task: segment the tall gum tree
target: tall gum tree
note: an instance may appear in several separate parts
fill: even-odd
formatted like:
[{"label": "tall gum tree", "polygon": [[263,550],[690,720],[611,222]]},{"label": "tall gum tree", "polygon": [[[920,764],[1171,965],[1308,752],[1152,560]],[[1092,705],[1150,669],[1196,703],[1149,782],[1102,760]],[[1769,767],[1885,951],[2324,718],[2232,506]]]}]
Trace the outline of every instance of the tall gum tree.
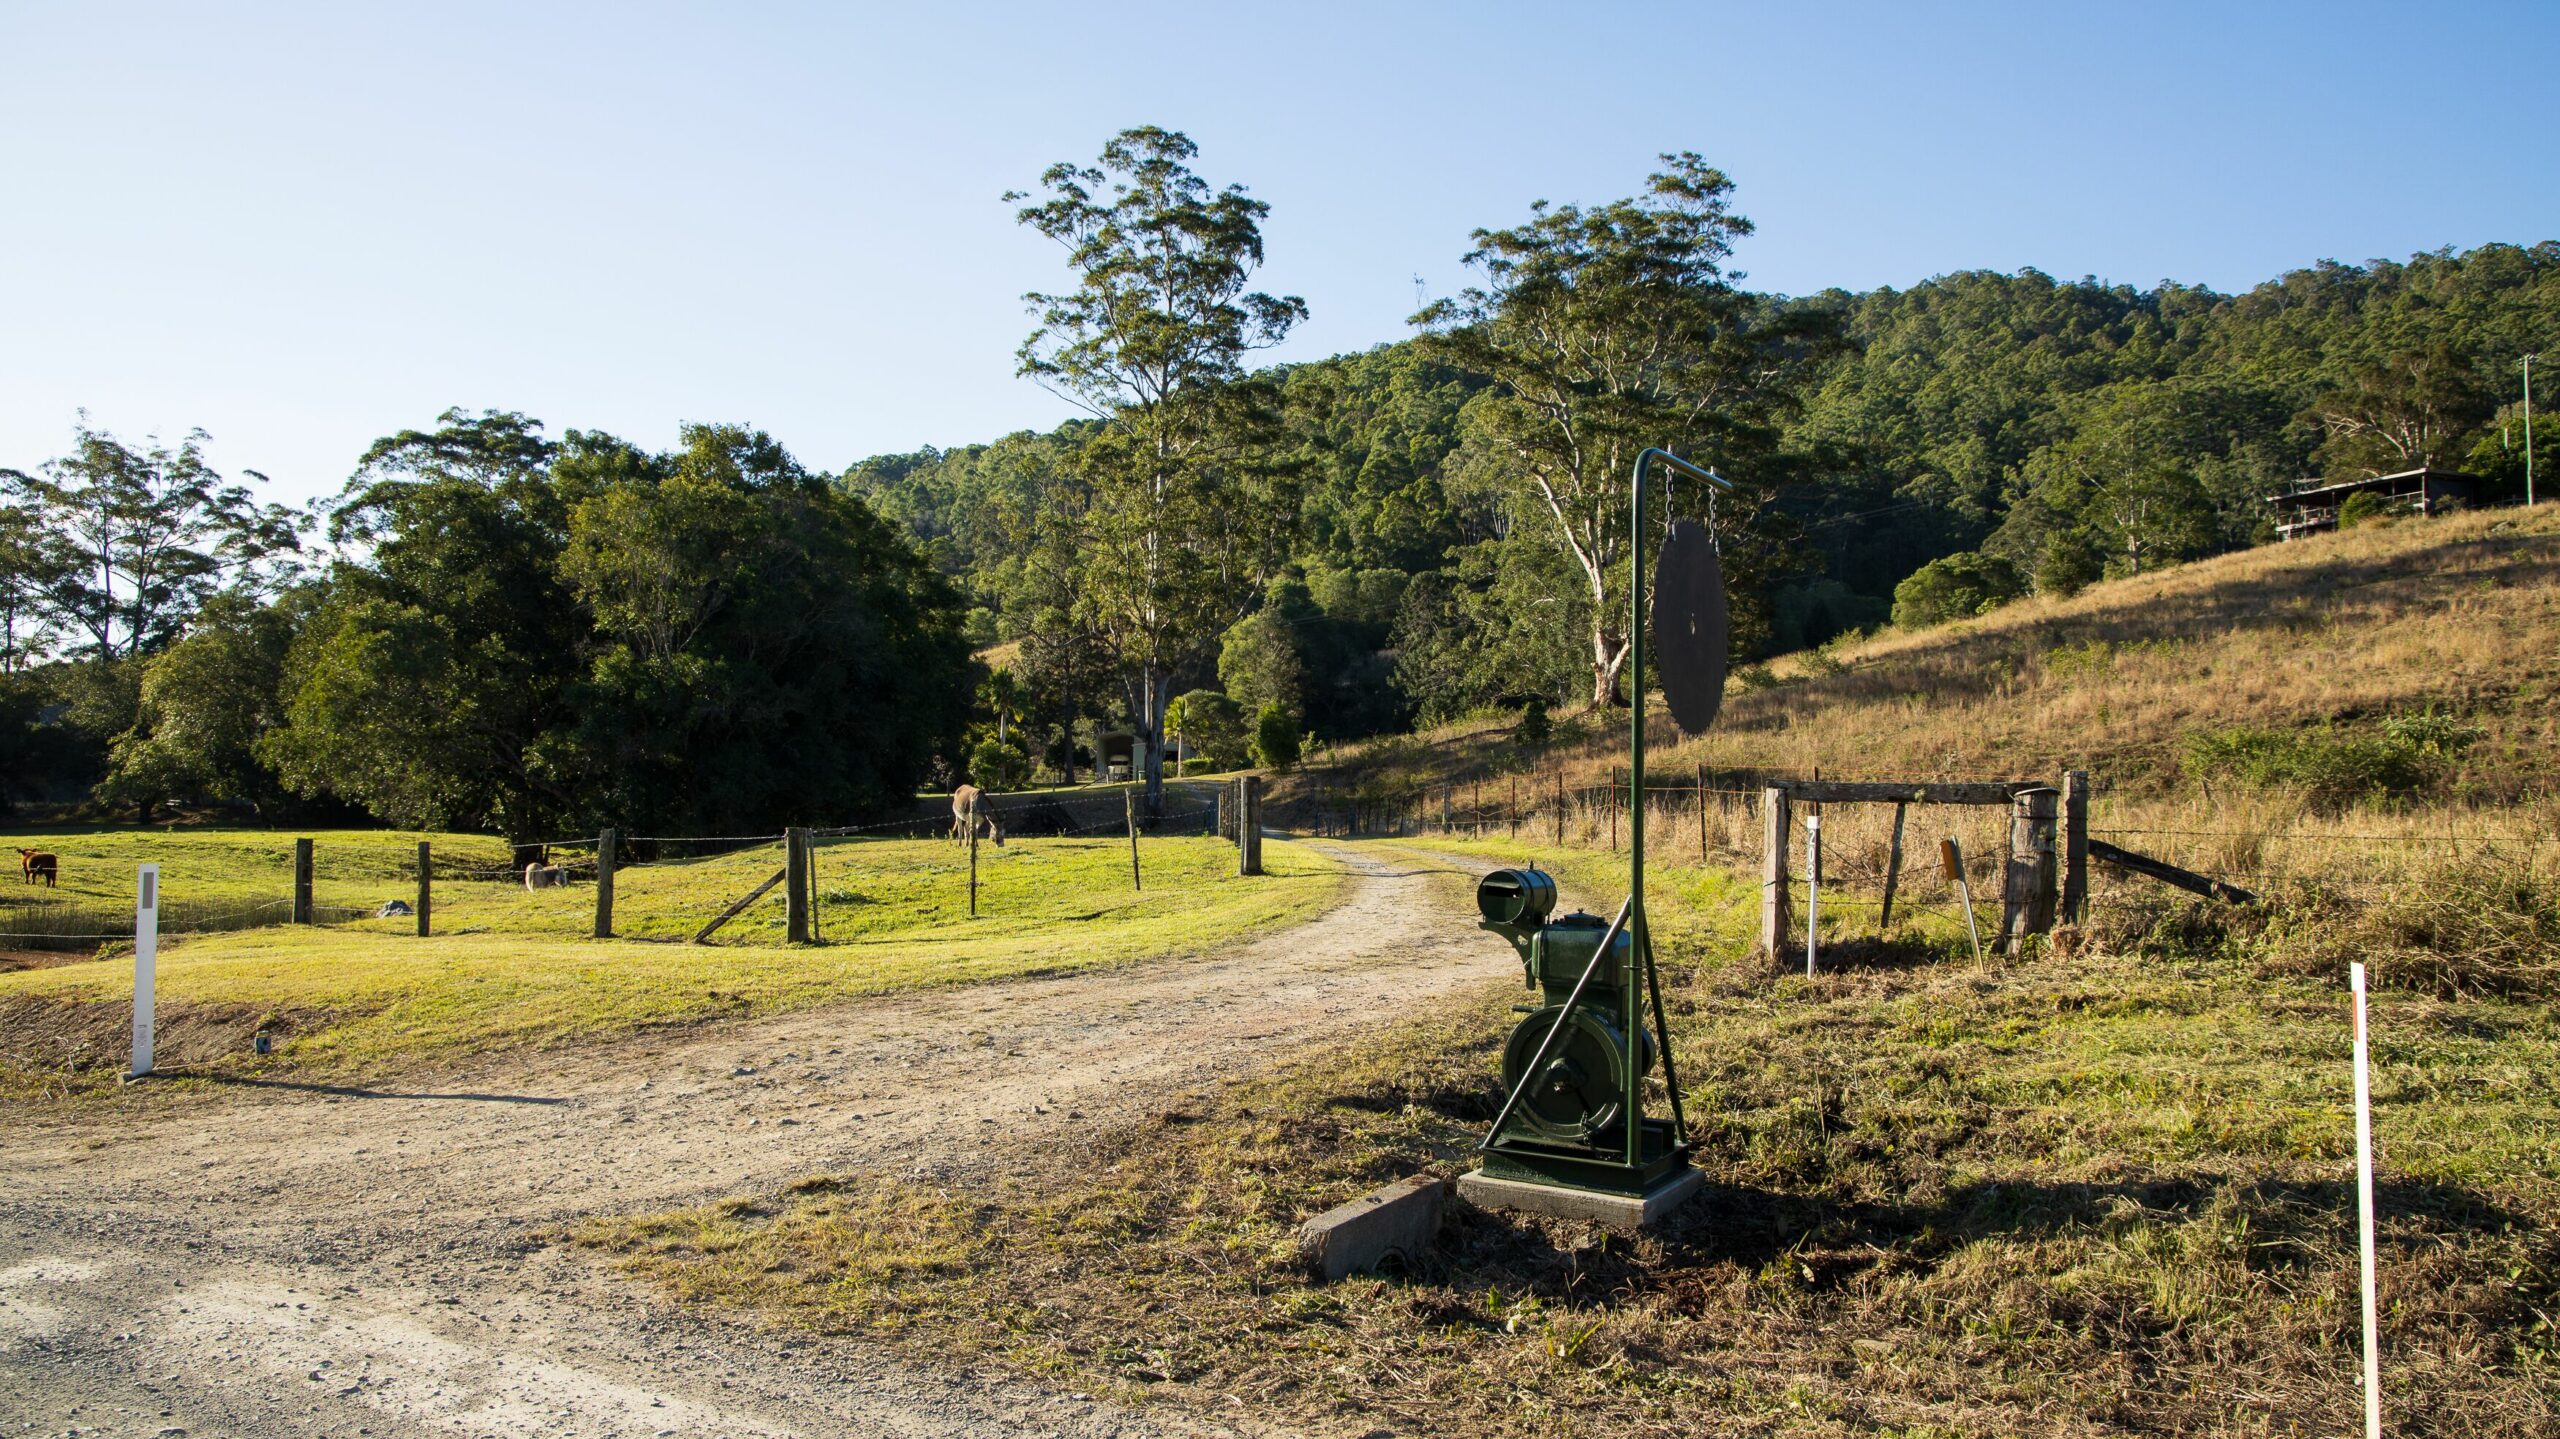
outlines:
[{"label": "tall gum tree", "polygon": [[1646,446],[1666,446],[1723,467],[1742,489],[1719,503],[1728,561],[1786,468],[1774,460],[1778,424],[1794,407],[1807,364],[1836,343],[1837,318],[1824,310],[1770,305],[1734,287],[1724,265],[1751,224],[1730,209],[1731,181],[1694,154],[1666,155],[1645,196],[1588,208],[1536,204],[1526,225],[1476,232],[1466,262],[1483,275],[1482,283],[1417,314],[1429,353],[1493,383],[1470,403],[1464,420],[1477,453],[1569,555],[1586,592],[1593,701],[1615,704],[1628,648],[1626,482],[1635,456]]},{"label": "tall gum tree", "polygon": [[1047,198],[1020,207],[1016,219],[1066,248],[1078,284],[1067,292],[1025,296],[1040,323],[1018,351],[1019,371],[1103,421],[1076,451],[1090,489],[1078,525],[1076,601],[1123,665],[1150,807],[1161,804],[1166,710],[1177,674],[1201,662],[1220,634],[1256,604],[1259,577],[1283,557],[1295,509],[1283,472],[1274,466],[1277,393],[1245,373],[1245,357],[1279,342],[1307,313],[1304,301],[1249,289],[1264,256],[1260,225],[1270,208],[1236,184],[1215,191],[1188,167],[1198,148],[1180,133],[1143,126],[1114,136],[1092,168],[1058,163],[1040,177]]}]

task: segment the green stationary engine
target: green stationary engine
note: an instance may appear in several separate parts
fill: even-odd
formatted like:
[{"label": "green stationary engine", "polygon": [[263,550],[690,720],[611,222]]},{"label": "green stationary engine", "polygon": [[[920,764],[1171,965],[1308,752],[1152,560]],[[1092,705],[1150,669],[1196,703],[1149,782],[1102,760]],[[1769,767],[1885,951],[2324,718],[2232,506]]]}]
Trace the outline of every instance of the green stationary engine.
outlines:
[{"label": "green stationary engine", "polygon": [[1656,1063],[1656,1044],[1642,1013],[1644,996],[1637,944],[1627,925],[1579,911],[1549,919],[1557,900],[1553,877],[1531,869],[1498,871],[1483,878],[1476,893],[1483,928],[1504,936],[1520,956],[1528,986],[1542,991],[1542,1004],[1526,1006],[1503,1051],[1502,1080],[1511,1102],[1505,1119],[1487,1145],[1486,1173],[1620,1192],[1641,1192],[1683,1157],[1671,1125],[1642,1118],[1638,1088]]}]

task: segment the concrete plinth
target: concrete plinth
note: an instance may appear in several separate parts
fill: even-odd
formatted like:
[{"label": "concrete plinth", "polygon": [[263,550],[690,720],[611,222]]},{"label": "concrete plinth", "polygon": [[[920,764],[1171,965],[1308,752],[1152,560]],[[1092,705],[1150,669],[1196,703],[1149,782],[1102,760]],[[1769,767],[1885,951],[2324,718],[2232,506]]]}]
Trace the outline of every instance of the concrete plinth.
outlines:
[{"label": "concrete plinth", "polygon": [[1324,1283],[1338,1280],[1351,1273],[1371,1271],[1391,1255],[1411,1264],[1421,1259],[1437,1239],[1446,1184],[1439,1176],[1423,1175],[1395,1182],[1338,1207],[1302,1225],[1299,1233],[1300,1253],[1311,1274]]},{"label": "concrete plinth", "polygon": [[1524,1212],[1596,1222],[1612,1230],[1631,1232],[1651,1226],[1696,1196],[1703,1187],[1703,1173],[1685,1167],[1645,1195],[1617,1195],[1553,1185],[1487,1176],[1477,1171],[1460,1176],[1457,1187],[1460,1199],[1480,1208]]}]

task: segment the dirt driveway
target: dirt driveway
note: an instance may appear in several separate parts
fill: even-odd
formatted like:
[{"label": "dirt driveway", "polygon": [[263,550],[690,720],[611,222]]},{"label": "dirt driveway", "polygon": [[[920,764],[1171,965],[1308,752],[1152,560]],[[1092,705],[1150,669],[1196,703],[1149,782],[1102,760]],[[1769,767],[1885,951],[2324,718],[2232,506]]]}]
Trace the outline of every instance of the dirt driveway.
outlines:
[{"label": "dirt driveway", "polygon": [[959,1180],[996,1148],[1153,1115],[1168,1099],[1394,1012],[1392,1006],[1517,972],[1507,948],[1476,932],[1456,874],[1331,846],[1355,871],[1338,908],[1228,954],[877,1001],[529,1059],[445,1079],[358,1090],[243,1086],[236,1100],[177,1104],[149,1117],[0,1131],[0,1434],[774,1436],[1256,1432],[1255,1415],[1202,1429],[1173,1414],[1131,1412],[1003,1375],[923,1367],[876,1352],[684,1310],[546,1236],[568,1220],[769,1190],[804,1174],[890,1168],[928,1180]]}]

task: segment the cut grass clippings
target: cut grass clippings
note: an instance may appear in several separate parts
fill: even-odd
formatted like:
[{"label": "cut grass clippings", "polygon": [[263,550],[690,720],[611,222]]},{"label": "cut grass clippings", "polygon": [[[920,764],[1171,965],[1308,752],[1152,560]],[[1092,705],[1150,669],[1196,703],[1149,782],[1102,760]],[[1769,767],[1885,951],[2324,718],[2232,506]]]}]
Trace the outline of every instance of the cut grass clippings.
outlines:
[{"label": "cut grass clippings", "polygon": [[[750,1307],[785,1323],[948,1355],[985,1354],[1077,1384],[1355,1432],[1696,1434],[2345,1433],[2360,1422],[2347,1015],[2339,988],[2220,939],[2188,953],[2175,924],[2124,927],[2030,961],[1977,968],[1936,939],[1872,950],[1813,982],[1742,957],[1754,890],[1727,877],[1662,866],[1650,898],[1707,1196],[1662,1232],[1628,1240],[1577,1224],[1455,1211],[1436,1251],[1407,1274],[1312,1286],[1296,1268],[1295,1225],[1390,1178],[1462,1169],[1497,1102],[1496,1059],[1521,989],[1493,988],[1209,1095],[1174,1095],[1152,1124],[1014,1152],[962,1188],[870,1174],[814,1177],[787,1193],[586,1226],[578,1236],[689,1298]],[[2395,1433],[2499,1436],[2560,1433],[2560,1029],[2546,999],[2386,994],[2374,1001],[2386,1412]],[[1613,907],[1622,861],[1568,854],[1558,868],[1572,899]]]},{"label": "cut grass clippings", "polygon": [[[1265,879],[1237,879],[1232,844],[1211,838],[1171,837],[1144,840],[1145,891],[1132,892],[1125,839],[1043,839],[981,849],[980,918],[967,917],[967,860],[961,847],[942,841],[898,841],[818,850],[820,945],[782,946],[778,889],[706,945],[578,938],[592,921],[593,887],[526,893],[520,885],[439,886],[435,936],[419,939],[408,919],[205,935],[164,944],[157,969],[165,1063],[237,1073],[371,1071],[519,1045],[548,1045],[700,1020],[778,1012],[853,997],[1103,966],[1200,949],[1313,917],[1340,894],[1341,866],[1302,845],[1267,843]],[[129,958],[0,974],[0,1019],[19,1039],[0,1068],[0,1094],[58,1094],[104,1082],[122,1062],[131,983]],[[627,871],[617,882],[617,929],[687,933],[770,870],[752,853]],[[261,1028],[287,1037],[273,1061],[254,1060],[247,1040]]]}]

